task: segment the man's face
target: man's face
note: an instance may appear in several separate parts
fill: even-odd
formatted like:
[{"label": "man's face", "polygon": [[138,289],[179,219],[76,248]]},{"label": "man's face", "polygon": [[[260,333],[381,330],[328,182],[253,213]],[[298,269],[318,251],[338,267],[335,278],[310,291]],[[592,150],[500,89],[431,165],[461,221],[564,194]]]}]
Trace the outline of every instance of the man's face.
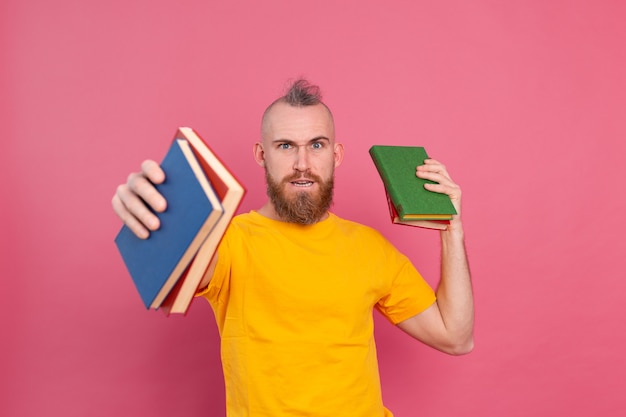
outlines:
[{"label": "man's face", "polygon": [[335,142],[333,120],[327,108],[321,104],[303,107],[293,107],[284,103],[277,103],[270,109],[263,122],[262,131],[262,142],[255,145],[255,157],[258,163],[265,168],[270,201],[281,220],[303,224],[311,224],[317,222],[325,215],[332,202],[334,168],[340,164],[343,158],[343,147]]}]

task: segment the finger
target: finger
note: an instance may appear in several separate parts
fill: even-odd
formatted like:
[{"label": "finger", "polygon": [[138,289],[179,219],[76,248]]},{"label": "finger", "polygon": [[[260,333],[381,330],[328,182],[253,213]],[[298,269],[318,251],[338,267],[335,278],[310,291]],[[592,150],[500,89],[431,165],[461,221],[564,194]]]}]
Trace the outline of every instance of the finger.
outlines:
[{"label": "finger", "polygon": [[446,168],[443,164],[436,160],[432,159],[425,159],[424,164],[417,167],[416,172],[435,172],[447,177],[449,177],[449,175]]},{"label": "finger", "polygon": [[460,199],[461,195],[461,190],[459,186],[453,183],[446,184],[438,183],[427,183],[423,185],[427,190],[432,191],[443,194],[446,194],[455,199]]},{"label": "finger", "polygon": [[454,183],[448,174],[445,170],[432,171],[423,169],[416,171],[416,176],[420,178],[442,184],[447,185],[454,185]]},{"label": "finger", "polygon": [[[142,200],[142,205],[146,204],[157,212],[161,212],[166,209],[167,203],[165,199],[158,191],[155,187],[153,182],[147,178],[146,174],[142,170],[142,173],[134,173],[130,174],[127,180],[128,190],[123,187],[122,191],[129,192],[129,194],[136,194]],[[128,202],[136,204],[137,200],[133,199],[131,195],[125,193],[121,196],[124,203]],[[158,181],[160,176],[163,176],[163,178],[160,178],[160,183],[164,180],[164,174],[160,167],[158,167],[158,172],[151,171],[149,175],[156,176]]]},{"label": "finger", "polygon": [[114,211],[126,226],[138,237],[142,239],[146,239],[149,235],[150,231],[127,210],[124,204],[118,194],[115,194],[112,200],[112,204]]},{"label": "finger", "polygon": [[443,164],[439,161],[435,159],[432,158],[428,158],[424,160],[424,164],[429,165],[441,165]]},{"label": "finger", "polygon": [[159,164],[152,160],[145,160],[141,165],[142,173],[148,180],[154,184],[158,184],[162,183],[165,179],[165,173],[161,168]]},{"label": "finger", "polygon": [[425,183],[424,188],[430,191],[442,194],[448,195],[458,214],[460,214],[461,210],[461,190],[459,186],[453,183],[451,184],[441,184]]},{"label": "finger", "polygon": [[[118,187],[116,195],[120,201],[118,210],[120,218],[130,227],[138,221],[145,228],[149,230],[155,230],[159,228],[160,224],[158,217],[147,207],[146,202],[136,190],[131,186],[127,184],[123,184]],[[155,188],[144,177],[143,181],[149,184],[149,188]],[[128,182],[143,182],[137,179]],[[159,197],[164,200],[160,193]],[[140,174],[131,174],[135,176]],[[153,191],[158,194],[157,190]]]},{"label": "finger", "polygon": [[416,174],[418,177],[439,183],[452,186],[456,185],[450,176],[445,166],[440,162],[436,160],[432,159],[426,159],[423,165],[418,166],[416,169]]},{"label": "finger", "polygon": [[426,183],[424,186],[427,190],[448,195],[459,215],[461,211],[461,202],[462,192],[460,187],[451,178],[445,166],[437,160],[433,159],[428,159],[424,161],[424,165],[418,166],[416,171],[416,175],[421,178],[436,182],[434,183]]}]

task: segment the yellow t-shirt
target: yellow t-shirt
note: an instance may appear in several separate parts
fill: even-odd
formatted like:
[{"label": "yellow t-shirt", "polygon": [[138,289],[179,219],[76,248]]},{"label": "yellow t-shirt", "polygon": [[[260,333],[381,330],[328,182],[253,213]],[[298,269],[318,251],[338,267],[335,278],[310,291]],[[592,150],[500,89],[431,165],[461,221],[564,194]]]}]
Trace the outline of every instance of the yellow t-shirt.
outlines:
[{"label": "yellow t-shirt", "polygon": [[315,225],[305,226],[271,220],[253,211],[236,217],[232,222],[220,245],[215,273],[208,287],[201,295],[208,299],[214,311],[221,337],[221,352],[226,388],[227,413],[229,417],[282,417],[292,416],[321,417],[380,417],[392,415],[382,404],[377,358],[373,334],[372,310],[376,308],[392,322],[397,323],[420,313],[435,301],[434,292],[406,258],[374,229],[332,215]]}]

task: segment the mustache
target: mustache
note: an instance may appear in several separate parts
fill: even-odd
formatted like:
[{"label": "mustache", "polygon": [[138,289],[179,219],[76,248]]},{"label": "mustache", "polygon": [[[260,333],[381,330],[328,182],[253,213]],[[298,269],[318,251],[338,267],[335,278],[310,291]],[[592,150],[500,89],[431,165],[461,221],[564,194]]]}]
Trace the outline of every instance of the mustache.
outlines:
[{"label": "mustache", "polygon": [[319,183],[323,182],[322,178],[319,176],[315,174],[308,172],[294,172],[294,173],[283,178],[282,183],[287,183],[295,181],[302,179],[312,180]]}]

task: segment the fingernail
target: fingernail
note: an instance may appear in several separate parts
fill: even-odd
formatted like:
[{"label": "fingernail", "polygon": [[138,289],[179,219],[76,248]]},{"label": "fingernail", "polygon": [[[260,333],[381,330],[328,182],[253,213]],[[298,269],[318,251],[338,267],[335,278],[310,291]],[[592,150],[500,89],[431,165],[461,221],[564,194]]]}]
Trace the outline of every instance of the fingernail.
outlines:
[{"label": "fingernail", "polygon": [[159,221],[156,219],[151,219],[148,224],[148,227],[152,230],[156,230],[159,226]]}]

